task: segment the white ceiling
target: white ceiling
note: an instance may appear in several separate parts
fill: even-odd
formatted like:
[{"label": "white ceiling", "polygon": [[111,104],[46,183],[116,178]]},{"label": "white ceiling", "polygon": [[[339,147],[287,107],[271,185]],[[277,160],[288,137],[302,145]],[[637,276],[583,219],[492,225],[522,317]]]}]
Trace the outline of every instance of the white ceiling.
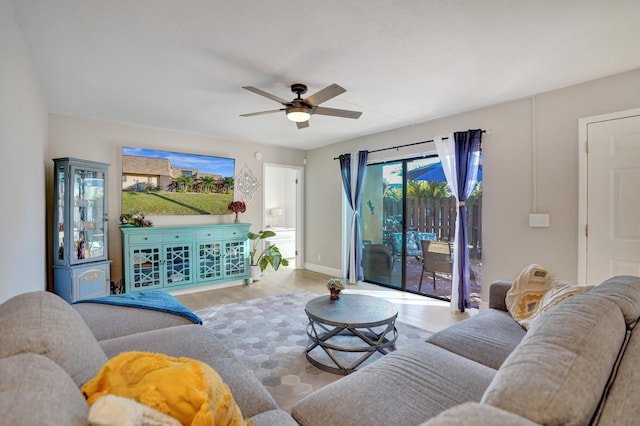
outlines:
[{"label": "white ceiling", "polygon": [[[307,149],[527,96],[634,69],[640,68],[640,0],[327,0],[321,1],[261,0],[14,0],[17,21],[23,32],[51,112],[190,132],[235,141],[245,141]],[[287,100],[295,97],[289,86],[297,82],[309,85],[307,96],[335,82],[348,91],[321,106],[363,111],[359,120],[314,115],[308,128],[299,130],[282,113],[243,118],[239,114],[280,108],[278,103],[240,88],[252,85]]]}]

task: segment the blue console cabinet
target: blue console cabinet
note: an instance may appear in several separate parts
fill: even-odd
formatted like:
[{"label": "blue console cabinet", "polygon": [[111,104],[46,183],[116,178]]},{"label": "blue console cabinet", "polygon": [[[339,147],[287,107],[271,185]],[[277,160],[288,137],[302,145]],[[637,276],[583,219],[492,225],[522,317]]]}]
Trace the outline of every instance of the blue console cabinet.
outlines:
[{"label": "blue console cabinet", "polygon": [[132,292],[153,289],[161,289],[170,290],[237,280],[245,280],[249,278],[249,247],[247,235],[251,224],[234,223],[230,224],[165,227],[121,227],[123,242],[123,268],[126,292]]}]

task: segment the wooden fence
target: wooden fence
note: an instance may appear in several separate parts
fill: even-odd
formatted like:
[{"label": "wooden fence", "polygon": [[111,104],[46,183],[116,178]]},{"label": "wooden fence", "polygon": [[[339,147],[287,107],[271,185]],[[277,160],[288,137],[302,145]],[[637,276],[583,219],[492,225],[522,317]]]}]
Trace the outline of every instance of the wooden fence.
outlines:
[{"label": "wooden fence", "polygon": [[[406,223],[407,229],[422,232],[435,233],[440,241],[454,241],[455,233],[455,224],[457,212],[455,197],[448,198],[432,198],[406,199]],[[468,245],[479,253],[481,249],[482,235],[482,197],[467,204],[468,222]],[[402,216],[402,201],[396,201],[384,200],[384,214],[387,231],[401,232],[402,226],[401,220]]]}]

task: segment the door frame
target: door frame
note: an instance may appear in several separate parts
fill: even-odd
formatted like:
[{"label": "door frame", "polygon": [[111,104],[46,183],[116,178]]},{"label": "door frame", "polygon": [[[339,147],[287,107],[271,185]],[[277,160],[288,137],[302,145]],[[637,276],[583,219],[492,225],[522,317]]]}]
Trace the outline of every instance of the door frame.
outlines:
[{"label": "door frame", "polygon": [[578,142],[579,164],[578,227],[578,283],[587,283],[587,266],[588,244],[587,231],[588,217],[588,137],[589,125],[601,122],[622,119],[640,115],[640,108],[599,115],[581,118],[578,121],[578,129],[579,133]]},{"label": "door frame", "polygon": [[[266,189],[266,174],[267,168],[284,168],[293,170],[296,174],[297,183],[296,186],[296,204],[295,208],[296,212],[295,243],[296,247],[295,264],[295,269],[303,268],[304,252],[304,171],[304,167],[273,163],[263,163],[263,203],[267,203],[265,191]],[[266,222],[265,215],[267,214],[265,209],[263,207],[262,226],[262,230]]]}]

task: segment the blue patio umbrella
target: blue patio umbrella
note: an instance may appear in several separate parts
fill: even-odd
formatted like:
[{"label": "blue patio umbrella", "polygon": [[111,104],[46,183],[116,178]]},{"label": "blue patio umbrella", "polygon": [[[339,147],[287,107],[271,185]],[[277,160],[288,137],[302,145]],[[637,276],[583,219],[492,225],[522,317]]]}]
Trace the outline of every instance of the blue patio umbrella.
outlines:
[{"label": "blue patio umbrella", "polygon": [[[438,162],[417,168],[408,172],[407,175],[407,180],[419,180],[435,182],[446,182],[446,179],[441,162]],[[478,181],[482,181],[482,165],[480,165],[477,178]]]}]

